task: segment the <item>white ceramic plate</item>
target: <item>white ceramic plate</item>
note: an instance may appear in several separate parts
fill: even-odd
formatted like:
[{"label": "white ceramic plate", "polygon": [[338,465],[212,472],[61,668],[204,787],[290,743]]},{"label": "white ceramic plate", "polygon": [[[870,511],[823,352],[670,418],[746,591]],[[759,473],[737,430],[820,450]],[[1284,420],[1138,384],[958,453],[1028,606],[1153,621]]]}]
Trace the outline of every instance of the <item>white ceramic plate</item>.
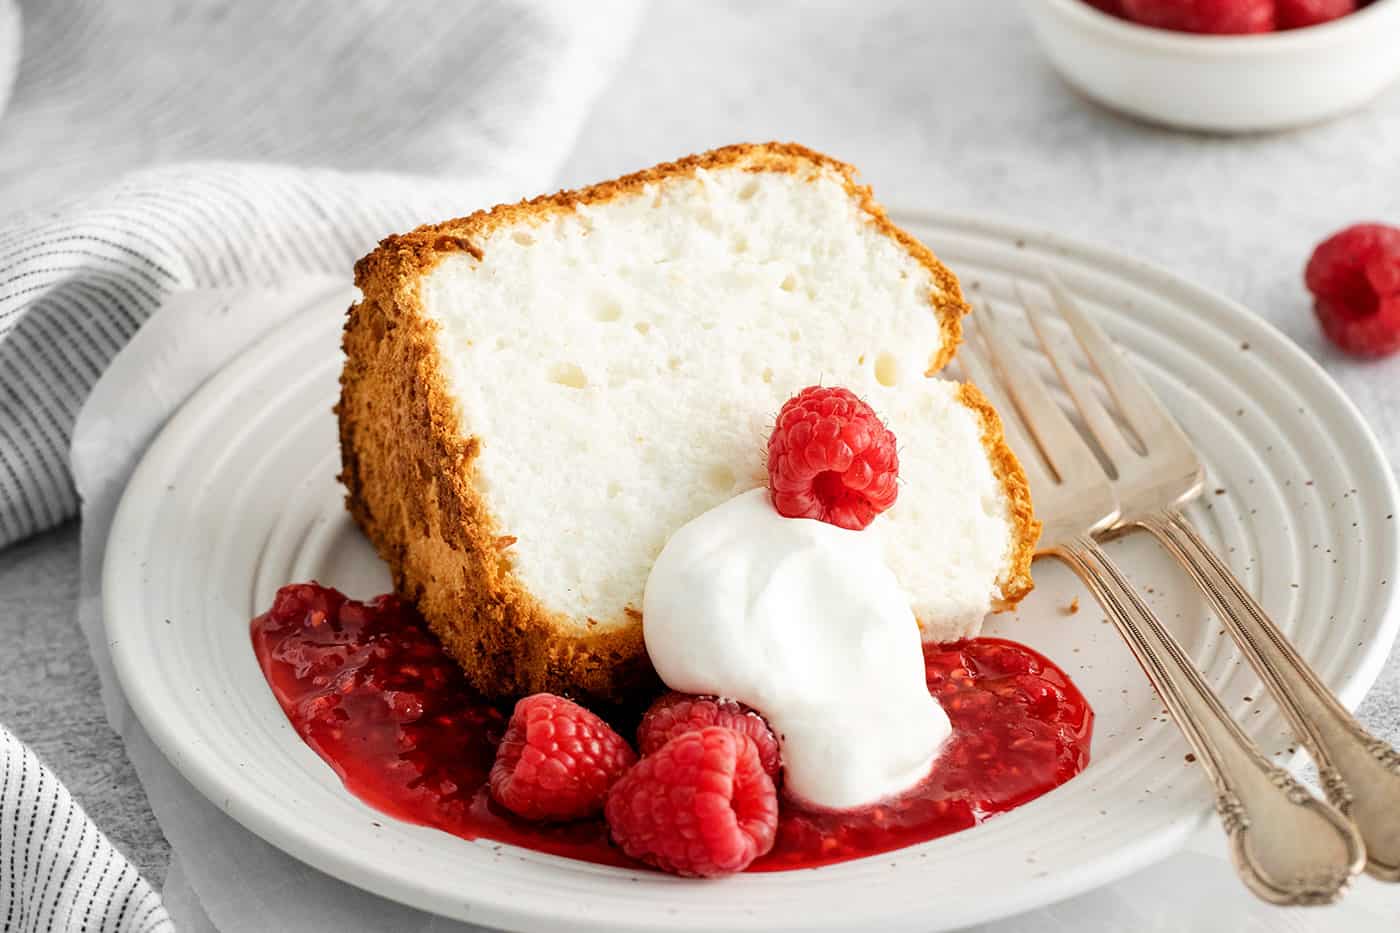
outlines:
[{"label": "white ceramic plate", "polygon": [[[988,630],[1030,643],[1070,671],[1098,714],[1091,767],[1064,787],[973,830],[904,850],[818,870],[754,875],[702,883],[581,863],[484,841],[475,843],[385,818],[352,797],[291,729],[265,685],[249,646],[248,624],[284,582],[315,578],[364,598],[388,587],[388,575],[342,509],[334,419],[341,301],[295,318],[209,382],[168,425],[133,477],[113,527],[105,571],[106,625],[121,680],[132,706],[158,745],[191,782],[249,829],[323,871],[390,898],[456,918],[519,929],[640,930],[945,929],[1019,912],[1102,884],[1173,852],[1210,811],[1208,788],[1125,647],[1066,571],[1045,561],[1035,567],[1039,587],[1016,614],[992,620]],[[1190,511],[1326,680],[1353,706],[1376,676],[1400,622],[1389,597],[1398,585],[1396,495],[1381,453],[1354,409],[1321,370],[1269,326],[1227,301],[1141,263],[1034,231],[972,219],[943,217],[910,223],[960,275],[971,296],[1008,293],[1009,276],[1033,277],[1039,261],[1051,264],[1140,366],[1202,449],[1210,474],[1208,494]],[[1112,546],[1244,724],[1272,749],[1287,749],[1282,724],[1252,673],[1177,572],[1150,541],[1135,536]],[[1062,611],[1078,595],[1080,612]]]}]

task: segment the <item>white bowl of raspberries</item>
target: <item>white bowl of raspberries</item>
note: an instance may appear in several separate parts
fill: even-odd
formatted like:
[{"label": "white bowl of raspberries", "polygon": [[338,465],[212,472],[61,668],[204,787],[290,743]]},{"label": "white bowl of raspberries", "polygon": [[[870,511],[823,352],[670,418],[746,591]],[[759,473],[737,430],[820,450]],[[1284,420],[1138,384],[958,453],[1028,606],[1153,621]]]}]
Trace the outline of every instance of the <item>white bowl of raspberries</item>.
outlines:
[{"label": "white bowl of raspberries", "polygon": [[1059,74],[1083,94],[1111,108],[1148,121],[1188,129],[1218,132],[1251,132],[1281,130],[1324,120],[1362,107],[1400,76],[1400,0],[1024,0],[1038,40]]}]

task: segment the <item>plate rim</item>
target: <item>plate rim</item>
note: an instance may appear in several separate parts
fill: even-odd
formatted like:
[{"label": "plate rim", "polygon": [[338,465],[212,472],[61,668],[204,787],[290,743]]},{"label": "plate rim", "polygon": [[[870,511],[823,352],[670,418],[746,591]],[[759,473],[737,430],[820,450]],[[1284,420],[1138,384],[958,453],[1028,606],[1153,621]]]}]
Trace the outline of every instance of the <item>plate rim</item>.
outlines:
[{"label": "plate rim", "polygon": [[[163,755],[209,801],[227,800],[221,808],[243,826],[290,855],[345,882],[417,909],[435,911],[442,898],[427,886],[365,869],[361,863],[279,824],[229,793],[238,781],[181,753],[181,737],[167,727],[155,703],[141,689],[140,660],[130,641],[121,637],[122,595],[142,592],[134,571],[123,581],[124,540],[145,541],[152,519],[142,507],[146,497],[159,491],[156,482],[167,449],[174,449],[199,423],[200,410],[238,380],[244,366],[317,312],[313,307],[281,322],[227,362],[183,402],[142,456],[121,496],[107,539],[102,568],[103,626],[124,698]],[[1378,467],[1379,487],[1393,510],[1400,501],[1400,491],[1378,438],[1354,403],[1321,365],[1269,322],[1227,296],[1203,287],[1153,262],[1031,224],[974,212],[890,210],[892,220],[920,235],[932,228],[950,228],[1006,242],[1022,240],[1056,256],[1086,260],[1094,267],[1199,299],[1213,318],[1244,322],[1261,334],[1294,365],[1303,364],[1350,416],[1351,426],[1365,444],[1360,452],[1368,470]],[[1074,896],[1122,877],[1177,851],[1211,813],[1210,802],[1203,802],[1198,811],[1131,848],[1082,864],[1046,885],[1031,885],[975,916],[969,911],[966,922],[982,922]],[[1380,596],[1379,646],[1368,649],[1340,693],[1347,708],[1354,708],[1376,680],[1393,647],[1400,624],[1394,587]],[[518,900],[511,902],[470,901],[472,921],[517,928],[559,921],[558,913]],[[595,930],[644,929],[633,921],[577,916],[569,918],[572,928]],[[1400,546],[1393,546],[1391,577],[1400,576]],[[905,915],[891,911],[879,919],[896,923]],[[681,917],[675,928],[690,928]]]}]

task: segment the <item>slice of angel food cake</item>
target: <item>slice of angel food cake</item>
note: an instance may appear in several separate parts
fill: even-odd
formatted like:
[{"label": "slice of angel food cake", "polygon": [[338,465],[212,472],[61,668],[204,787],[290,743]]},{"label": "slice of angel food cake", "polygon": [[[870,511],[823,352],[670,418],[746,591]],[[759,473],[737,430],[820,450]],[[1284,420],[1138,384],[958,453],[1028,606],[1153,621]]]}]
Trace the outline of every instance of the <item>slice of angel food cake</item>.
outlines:
[{"label": "slice of angel food cake", "polygon": [[351,309],[344,335],[346,357],[338,412],[348,508],[392,570],[399,596],[415,605],[476,688],[491,697],[549,691],[613,702],[657,686],[641,619],[648,576],[671,536],[699,515],[769,483],[768,442],[783,403],[812,384],[844,387],[868,403],[898,440],[898,496],[869,526],[927,642],[976,636],[988,611],[1013,604],[1031,589],[1030,564],[1038,532],[1023,472],[1004,441],[998,416],[976,387],[936,377],[956,349],[966,308],[955,276],[922,244],[892,223],[850,166],[797,145],[769,143],[722,148],[582,189],[503,206],[390,237],[355,267],[363,299]]}]

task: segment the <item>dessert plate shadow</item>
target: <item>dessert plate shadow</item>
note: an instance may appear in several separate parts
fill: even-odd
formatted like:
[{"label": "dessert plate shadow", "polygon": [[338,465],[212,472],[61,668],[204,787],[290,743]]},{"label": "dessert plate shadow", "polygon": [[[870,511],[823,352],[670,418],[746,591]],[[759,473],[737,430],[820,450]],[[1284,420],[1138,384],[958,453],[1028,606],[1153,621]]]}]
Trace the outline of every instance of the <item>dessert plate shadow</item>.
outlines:
[{"label": "dessert plate shadow", "polygon": [[[822,869],[749,875],[709,883],[582,863],[482,840],[475,843],[388,818],[356,800],[291,728],[265,684],[251,650],[247,625],[284,582],[317,579],[362,599],[389,588],[388,573],[342,509],[335,417],[343,297],[296,316],[209,381],[165,427],[126,489],[109,541],[104,577],[105,625],[123,690],[149,734],[187,779],[251,831],[324,872],[388,898],[454,918],[518,930],[943,930],[1014,914],[1109,882],[1174,852],[1210,813],[1210,790],[1127,649],[1068,571],[1049,561],[1036,564],[1037,589],[1015,613],[991,618],[987,632],[1019,640],[1046,654],[1073,676],[1098,713],[1092,764],[1068,785],[971,830],[911,848]],[[1209,471],[1207,493],[1189,512],[1328,683],[1353,707],[1376,677],[1400,626],[1391,598],[1399,583],[1396,492],[1383,455],[1356,411],[1321,369],[1276,331],[1238,305],[1149,265],[1034,229],[968,217],[901,219],[958,273],[969,296],[1012,296],[1012,279],[1034,280],[1041,263],[1050,265],[1133,359],[1200,448]],[[1295,764],[1285,726],[1257,679],[1172,562],[1142,535],[1110,545],[1148,600],[1186,645],[1235,716],[1269,749]]]}]

